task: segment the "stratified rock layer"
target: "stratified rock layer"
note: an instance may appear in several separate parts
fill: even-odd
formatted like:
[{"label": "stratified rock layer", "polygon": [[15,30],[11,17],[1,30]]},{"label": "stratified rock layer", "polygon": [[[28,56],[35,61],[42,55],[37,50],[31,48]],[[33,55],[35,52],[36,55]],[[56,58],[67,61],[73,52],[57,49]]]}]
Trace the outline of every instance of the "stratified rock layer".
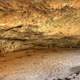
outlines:
[{"label": "stratified rock layer", "polygon": [[35,48],[52,48],[56,47],[75,48],[80,48],[80,5],[79,7],[80,1],[78,0],[6,0],[0,0],[0,48],[1,52],[6,52],[19,50]]}]

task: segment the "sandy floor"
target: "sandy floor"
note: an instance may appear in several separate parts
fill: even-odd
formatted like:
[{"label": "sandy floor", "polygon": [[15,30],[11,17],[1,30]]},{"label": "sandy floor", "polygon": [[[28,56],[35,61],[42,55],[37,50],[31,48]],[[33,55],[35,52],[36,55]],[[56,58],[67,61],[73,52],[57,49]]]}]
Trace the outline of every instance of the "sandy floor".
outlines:
[{"label": "sandy floor", "polygon": [[[36,50],[28,51],[14,52],[12,56],[10,53],[4,57],[0,57],[0,80],[56,80],[56,78],[61,78],[63,80],[63,79],[71,74],[77,72],[75,71],[80,71],[80,67],[77,68],[79,69],[75,68],[77,69],[74,68],[75,66],[80,66],[80,50],[73,50],[65,49],[67,50],[60,49],[62,50],[41,50],[37,51],[39,50],[35,51]],[[75,80],[80,80],[79,78]],[[73,69],[71,69],[72,67],[73,67]]]}]

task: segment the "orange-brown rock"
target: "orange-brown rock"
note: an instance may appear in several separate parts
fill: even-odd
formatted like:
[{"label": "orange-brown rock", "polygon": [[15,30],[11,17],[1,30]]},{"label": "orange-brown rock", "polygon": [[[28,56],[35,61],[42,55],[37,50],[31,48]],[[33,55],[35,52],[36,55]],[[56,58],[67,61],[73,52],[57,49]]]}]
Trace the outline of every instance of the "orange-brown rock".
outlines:
[{"label": "orange-brown rock", "polygon": [[80,10],[79,6],[80,2],[79,0],[0,0],[0,46],[1,52],[20,50],[22,49],[35,48],[46,48],[61,47],[65,47],[70,48],[74,47],[75,48],[80,48]]}]

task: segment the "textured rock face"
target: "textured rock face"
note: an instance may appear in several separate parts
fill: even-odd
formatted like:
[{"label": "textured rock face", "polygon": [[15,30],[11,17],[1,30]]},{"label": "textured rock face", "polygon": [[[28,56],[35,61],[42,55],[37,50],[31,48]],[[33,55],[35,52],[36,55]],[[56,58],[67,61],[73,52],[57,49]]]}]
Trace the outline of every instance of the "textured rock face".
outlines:
[{"label": "textured rock face", "polygon": [[6,52],[19,50],[33,48],[45,48],[62,47],[80,47],[80,4],[79,6],[80,2],[79,0],[0,0],[0,48],[1,52]]}]

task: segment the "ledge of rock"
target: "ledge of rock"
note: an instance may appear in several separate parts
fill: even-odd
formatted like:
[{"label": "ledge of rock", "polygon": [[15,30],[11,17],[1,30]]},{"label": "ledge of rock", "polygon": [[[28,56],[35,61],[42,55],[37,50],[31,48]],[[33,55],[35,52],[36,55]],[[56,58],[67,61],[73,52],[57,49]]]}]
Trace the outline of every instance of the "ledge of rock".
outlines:
[{"label": "ledge of rock", "polygon": [[0,49],[1,53],[3,53],[7,52],[20,50],[34,48],[52,48],[56,47],[73,48],[80,48],[80,4],[79,6],[80,1],[78,0],[6,0],[0,0]]}]

